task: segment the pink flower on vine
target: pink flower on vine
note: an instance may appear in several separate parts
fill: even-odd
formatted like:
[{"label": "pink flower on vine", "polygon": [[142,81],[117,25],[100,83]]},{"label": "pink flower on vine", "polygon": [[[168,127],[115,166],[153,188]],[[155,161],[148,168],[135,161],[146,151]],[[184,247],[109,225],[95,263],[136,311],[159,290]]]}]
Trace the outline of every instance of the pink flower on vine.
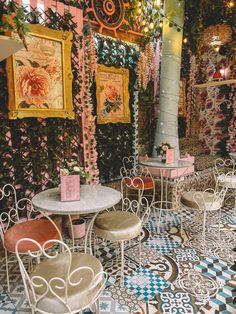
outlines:
[{"label": "pink flower on vine", "polygon": [[168,150],[168,146],[166,145],[164,145],[163,148],[164,151],[167,151]]}]

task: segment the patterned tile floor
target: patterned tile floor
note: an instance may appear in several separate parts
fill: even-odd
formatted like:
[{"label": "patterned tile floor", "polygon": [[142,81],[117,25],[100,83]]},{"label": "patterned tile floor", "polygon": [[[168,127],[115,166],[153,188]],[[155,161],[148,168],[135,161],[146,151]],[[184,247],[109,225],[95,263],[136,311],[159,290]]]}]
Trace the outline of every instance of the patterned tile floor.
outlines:
[{"label": "patterned tile floor", "polygon": [[[119,281],[120,259],[114,256],[114,247],[110,245],[99,245],[98,255],[109,275],[109,281],[105,290],[100,299],[100,314],[124,314],[128,313],[137,314],[218,314],[236,314],[236,306],[232,301],[236,293],[234,289],[236,285],[236,273],[229,269],[236,257],[236,253],[231,250],[236,246],[236,210],[225,209],[222,220],[221,233],[221,238],[217,238],[217,229],[211,226],[208,229],[205,246],[203,247],[200,229],[190,223],[192,216],[186,213],[186,229],[181,235],[178,216],[172,213],[168,216],[164,213],[161,222],[161,235],[156,235],[156,226],[155,215],[147,222],[143,231],[142,245],[141,268],[139,264],[137,243],[133,241],[125,250],[125,256],[126,260],[124,286],[120,286]],[[4,261],[3,258],[0,262],[0,314],[17,313],[22,314],[31,312],[25,294],[17,263],[11,265],[10,275],[11,289],[10,293],[6,292]],[[83,313],[90,314],[89,310]]]}]

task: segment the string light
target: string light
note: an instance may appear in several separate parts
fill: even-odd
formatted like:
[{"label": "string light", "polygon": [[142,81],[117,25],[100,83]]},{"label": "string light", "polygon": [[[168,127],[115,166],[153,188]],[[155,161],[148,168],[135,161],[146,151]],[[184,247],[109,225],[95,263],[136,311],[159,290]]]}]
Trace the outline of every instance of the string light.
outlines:
[{"label": "string light", "polygon": [[145,27],[144,30],[145,33],[148,32],[148,27]]},{"label": "string light", "polygon": [[220,47],[218,46],[217,46],[214,48],[216,52],[219,52]]},{"label": "string light", "polygon": [[140,7],[138,10],[138,14],[141,14],[142,13],[142,9]]},{"label": "string light", "polygon": [[188,39],[186,38],[184,38],[183,42],[186,44],[188,41]]},{"label": "string light", "polygon": [[144,19],[141,24],[143,25],[141,26],[145,26],[146,25],[146,21]]},{"label": "string light", "polygon": [[151,29],[154,29],[154,23],[152,21],[149,25],[150,30]]},{"label": "string light", "polygon": [[228,4],[230,8],[234,7],[234,2],[232,1],[230,1],[229,4]]},{"label": "string light", "polygon": [[161,0],[155,0],[154,5],[159,7],[161,4]]},{"label": "string light", "polygon": [[161,21],[159,24],[160,29],[161,28],[163,27],[163,23]]}]

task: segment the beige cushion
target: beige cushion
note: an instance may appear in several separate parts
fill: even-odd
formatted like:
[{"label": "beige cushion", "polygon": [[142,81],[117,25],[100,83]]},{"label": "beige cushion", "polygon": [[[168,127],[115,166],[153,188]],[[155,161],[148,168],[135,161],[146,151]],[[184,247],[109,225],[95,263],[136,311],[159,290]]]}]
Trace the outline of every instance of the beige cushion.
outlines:
[{"label": "beige cushion", "polygon": [[[87,270],[81,270],[72,277],[71,279],[73,283],[82,278],[82,282],[76,287],[68,285],[68,303],[72,311],[82,308],[92,302],[101,287],[101,274],[96,280],[95,285],[92,289],[88,289],[92,282],[93,276],[91,272]],[[67,275],[69,263],[68,257],[68,253],[61,253],[54,259],[47,259],[39,264],[30,275],[31,279],[34,276],[39,276],[44,277],[48,283],[51,278],[57,277],[65,279]],[[72,264],[70,273],[79,267],[86,266],[92,268],[94,272],[94,276],[103,271],[100,261],[93,256],[88,254],[76,253],[72,253]],[[68,311],[63,303],[55,296],[52,293],[48,292],[46,296],[38,303],[37,308],[48,313],[67,313]],[[54,285],[53,283],[54,290],[58,295],[64,299],[65,293],[64,289],[60,290],[54,286],[62,284],[56,280]],[[43,287],[35,288],[37,295],[42,295],[45,290],[45,286]],[[36,283],[42,283],[42,281],[35,280]]]},{"label": "beige cushion", "polygon": [[233,176],[220,176],[218,177],[219,183],[222,186],[228,186],[228,188],[231,188],[236,189],[236,175],[231,175]]},{"label": "beige cushion", "polygon": [[[208,192],[196,191],[190,191],[182,194],[180,201],[183,205],[190,208],[204,210],[204,209],[209,210],[216,210],[220,208],[221,208],[221,203],[218,201],[214,201],[213,197],[214,195]],[[198,196],[201,192],[201,197],[194,198],[194,195],[197,193]],[[198,201],[196,203],[195,199]],[[204,200],[203,198],[204,196]]]},{"label": "beige cushion", "polygon": [[140,218],[136,215],[130,212],[122,211],[112,211],[110,212],[106,212],[102,214],[97,217],[94,223],[94,230],[96,235],[106,240],[113,240],[117,241],[128,240],[132,239],[138,236],[141,232],[142,224]]}]

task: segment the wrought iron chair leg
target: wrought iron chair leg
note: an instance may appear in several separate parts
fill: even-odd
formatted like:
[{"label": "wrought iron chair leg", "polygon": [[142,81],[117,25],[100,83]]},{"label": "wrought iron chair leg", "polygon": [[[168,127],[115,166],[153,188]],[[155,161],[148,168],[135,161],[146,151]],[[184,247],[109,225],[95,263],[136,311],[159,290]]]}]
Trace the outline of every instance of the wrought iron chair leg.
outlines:
[{"label": "wrought iron chair leg", "polygon": [[5,258],[6,268],[6,272],[7,286],[8,292],[10,292],[10,289],[9,276],[8,261],[8,253],[6,249],[5,250]]},{"label": "wrought iron chair leg", "polygon": [[141,269],[141,235],[139,235],[139,266]]},{"label": "wrought iron chair leg", "polygon": [[120,281],[121,285],[124,285],[124,241],[121,241],[121,276]]}]

